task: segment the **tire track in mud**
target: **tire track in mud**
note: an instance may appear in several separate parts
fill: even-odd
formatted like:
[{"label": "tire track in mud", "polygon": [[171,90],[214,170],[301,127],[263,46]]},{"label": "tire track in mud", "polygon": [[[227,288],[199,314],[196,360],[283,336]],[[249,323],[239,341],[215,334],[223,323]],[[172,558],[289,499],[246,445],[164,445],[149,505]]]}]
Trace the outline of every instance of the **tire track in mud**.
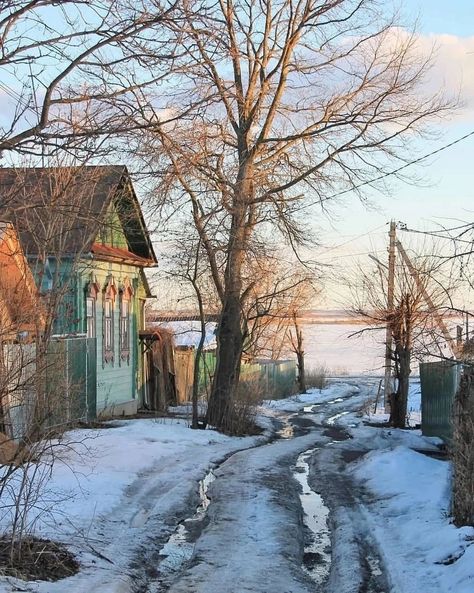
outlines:
[{"label": "tire track in mud", "polygon": [[[323,434],[332,438],[332,445],[319,448],[311,458],[309,482],[314,491],[319,493],[330,510],[329,521],[331,532],[332,561],[329,577],[323,593],[388,593],[391,589],[383,562],[374,539],[370,535],[370,530],[362,510],[365,496],[363,492],[356,486],[347,470],[350,464],[364,456],[369,450],[357,443],[357,438],[353,439],[345,426],[338,425],[337,421],[348,413],[356,411],[356,407],[351,406],[347,409],[348,398],[345,398],[345,410],[340,412],[333,409],[324,409],[326,417],[321,424],[324,429]],[[357,384],[369,395],[370,385]]]},{"label": "tire track in mud", "polygon": [[[367,526],[357,508],[360,503],[348,476],[344,474],[347,464],[366,452],[347,447],[342,451],[331,445],[351,438],[345,428],[338,425],[337,421],[348,408],[353,412],[360,404],[360,384],[352,383],[353,391],[343,397],[321,403],[299,412],[285,415],[280,418],[283,424],[271,440],[246,450],[230,454],[228,458],[215,466],[216,482],[225,478],[225,467],[232,465],[234,459],[239,459],[262,447],[271,447],[280,441],[293,441],[304,435],[313,435],[317,446],[314,451],[304,449],[286,461],[288,470],[293,466],[293,477],[297,478],[294,465],[304,457],[309,469],[307,479],[313,495],[322,498],[321,513],[326,514],[325,505],[329,508],[330,549],[321,534],[315,533],[306,525],[295,531],[295,546],[300,548],[301,570],[310,575],[318,592],[331,593],[389,593],[381,561],[375,545],[367,537]],[[198,527],[184,534],[183,540],[186,546],[191,545],[192,551],[171,575],[161,574],[162,547],[155,552],[156,569],[147,581],[146,585],[136,591],[150,593],[163,593],[169,590],[194,592],[193,579],[185,574],[197,563],[205,562],[204,558],[195,556],[194,546],[210,521],[205,511]],[[278,492],[275,478],[260,476],[261,482]],[[266,593],[268,589],[263,589],[255,582],[255,588],[245,588],[245,590]],[[304,577],[301,581],[302,590],[314,591],[313,587],[303,586]],[[312,554],[304,556],[303,546],[307,550],[315,550]],[[314,548],[314,541],[320,539],[321,548]],[[220,593],[237,590],[223,587]],[[301,507],[298,511],[303,524],[303,511]],[[185,519],[180,525],[184,525],[189,519]],[[211,497],[210,510],[214,503]],[[309,564],[313,564],[312,569],[308,570]],[[303,496],[311,496],[310,491]],[[182,585],[172,586],[182,581]],[[298,488],[295,482],[293,490]]]}]

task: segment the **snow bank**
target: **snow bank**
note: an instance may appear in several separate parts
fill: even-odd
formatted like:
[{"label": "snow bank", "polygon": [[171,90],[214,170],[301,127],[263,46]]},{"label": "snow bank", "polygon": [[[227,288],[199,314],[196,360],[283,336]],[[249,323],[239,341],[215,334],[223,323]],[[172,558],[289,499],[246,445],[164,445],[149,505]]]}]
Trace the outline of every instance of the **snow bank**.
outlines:
[{"label": "snow bank", "polygon": [[419,584],[424,583],[424,591],[431,593],[472,593],[474,589],[474,528],[457,528],[449,521],[450,464],[446,461],[436,460],[402,446],[392,449],[371,453],[356,465],[353,474],[358,482],[365,487],[373,498],[368,508],[371,512],[367,519],[373,526],[373,533],[385,556],[392,580],[399,585],[400,593],[412,593],[420,591]]},{"label": "snow bank", "polygon": [[329,401],[334,398],[339,398],[342,403],[344,398],[359,392],[359,388],[353,384],[341,382],[330,384],[322,390],[316,389],[310,389],[307,393],[296,395],[290,398],[275,400],[266,400],[263,404],[266,410],[275,410],[289,412],[296,412],[311,404],[315,405]]}]

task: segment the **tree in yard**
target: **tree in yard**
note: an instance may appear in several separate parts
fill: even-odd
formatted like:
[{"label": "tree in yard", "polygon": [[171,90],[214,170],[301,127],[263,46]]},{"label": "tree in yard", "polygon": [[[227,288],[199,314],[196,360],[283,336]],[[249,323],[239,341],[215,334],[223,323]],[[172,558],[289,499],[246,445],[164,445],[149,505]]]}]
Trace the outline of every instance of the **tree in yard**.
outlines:
[{"label": "tree in yard", "polygon": [[248,336],[244,351],[248,353],[249,349],[254,355],[267,356],[276,360],[282,356],[296,355],[298,374],[297,380],[300,393],[306,392],[303,332],[299,318],[303,310],[308,307],[317,293],[316,281],[317,275],[316,270],[312,270],[297,263],[283,265],[281,262],[270,259],[267,264],[267,276],[260,275],[261,280],[256,288],[252,307],[247,314]]},{"label": "tree in yard", "polygon": [[293,350],[297,357],[298,376],[297,378],[299,390],[300,393],[306,393],[305,357],[303,334],[298,318],[297,311],[293,311],[292,316],[293,326],[294,330],[291,332],[290,337]]},{"label": "tree in yard", "polygon": [[164,259],[164,268],[162,275],[174,289],[168,292],[174,293],[174,302],[170,303],[170,309],[176,310],[177,306],[185,303],[190,310],[197,311],[199,322],[199,329],[200,337],[194,353],[193,381],[192,390],[192,420],[191,425],[192,429],[205,428],[206,424],[199,416],[199,389],[200,385],[199,380],[201,372],[205,367],[204,351],[207,332],[207,315],[216,309],[216,299],[215,290],[209,276],[209,272],[199,236],[195,233],[186,232],[174,237],[172,245],[168,245],[167,253]]},{"label": "tree in yard", "polygon": [[326,206],[333,194],[353,190],[360,195],[360,188],[371,179],[382,177],[390,169],[405,162],[412,153],[411,142],[425,129],[428,122],[439,118],[453,106],[441,96],[429,96],[422,86],[429,72],[431,56],[419,55],[416,34],[398,27],[395,18],[386,18],[380,3],[370,0],[285,0],[239,3],[223,0],[216,3],[187,2],[180,5],[172,28],[182,41],[182,53],[175,61],[175,76],[161,92],[175,109],[188,114],[173,125],[160,125],[159,111],[149,120],[156,125],[139,141],[149,173],[159,174],[155,195],[158,204],[183,221],[186,209],[199,232],[221,303],[221,312],[218,333],[218,361],[209,408],[209,422],[222,429],[230,421],[245,339],[243,306],[248,288],[245,284],[246,255],[256,241],[297,249],[311,238],[307,223],[313,205]]},{"label": "tree in yard", "polygon": [[[17,152],[42,154],[46,147],[97,150],[97,139],[142,125],[138,121],[138,99],[144,87],[158,83],[169,70],[169,56],[160,53],[157,49],[163,36],[157,30],[162,22],[170,18],[174,9],[174,3],[153,2],[153,12],[148,12],[140,1],[116,0],[3,0],[0,4],[0,91],[2,114],[0,121],[0,157],[12,151]],[[155,32],[154,54],[146,55],[143,40],[148,38],[151,29]]]}]

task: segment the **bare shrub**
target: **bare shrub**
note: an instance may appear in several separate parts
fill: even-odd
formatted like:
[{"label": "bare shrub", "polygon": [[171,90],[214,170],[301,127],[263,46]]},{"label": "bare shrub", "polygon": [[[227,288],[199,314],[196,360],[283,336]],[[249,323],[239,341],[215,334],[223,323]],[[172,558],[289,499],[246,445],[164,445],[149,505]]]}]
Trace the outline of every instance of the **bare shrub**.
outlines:
[{"label": "bare shrub", "polygon": [[329,370],[324,364],[320,366],[311,368],[307,371],[305,376],[306,380],[306,384],[308,388],[315,388],[321,390],[327,386],[327,378]]},{"label": "bare shrub", "polygon": [[232,414],[228,414],[226,425],[224,432],[233,435],[240,435],[259,434],[261,431],[255,423],[257,406],[263,401],[263,390],[259,377],[240,380],[236,394]]}]

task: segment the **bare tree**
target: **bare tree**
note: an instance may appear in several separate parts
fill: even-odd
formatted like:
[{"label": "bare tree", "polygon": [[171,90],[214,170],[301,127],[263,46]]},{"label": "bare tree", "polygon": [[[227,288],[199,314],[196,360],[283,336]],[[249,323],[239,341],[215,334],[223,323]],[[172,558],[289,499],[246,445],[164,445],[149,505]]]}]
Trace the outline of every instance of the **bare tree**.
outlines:
[{"label": "bare tree", "polygon": [[[248,287],[244,283],[246,256],[256,236],[269,243],[285,243],[295,250],[311,236],[305,223],[311,216],[311,204],[325,206],[334,195],[352,190],[359,195],[372,178],[381,178],[394,164],[407,162],[411,141],[426,128],[426,124],[442,116],[452,105],[441,96],[427,96],[422,85],[429,72],[431,56],[420,56],[415,32],[400,28],[395,18],[386,18],[380,3],[370,0],[285,0],[238,3],[222,0],[214,4],[190,2],[180,5],[175,27],[183,39],[183,53],[176,61],[176,77],[165,90],[179,108],[188,104],[187,117],[172,126],[159,126],[140,141],[149,169],[161,175],[155,194],[160,205],[169,205],[180,216],[184,208],[189,208],[207,255],[222,309],[218,333],[218,362],[208,416],[211,424],[223,428],[232,414],[232,400],[238,383],[245,331],[243,304]],[[216,258],[216,240],[221,246]]]},{"label": "bare tree", "polygon": [[[175,3],[152,2],[152,11],[148,2],[121,0],[3,0],[0,4],[0,97],[3,115],[0,121],[0,156],[12,151],[42,154],[38,146],[77,148],[77,141],[81,140],[81,147],[90,150],[96,139],[145,125],[139,114],[144,107],[140,97],[144,87],[157,85],[169,70],[171,44],[169,36],[165,55],[159,48],[164,38],[164,30],[159,31],[161,23],[172,17]],[[153,54],[147,53],[144,41],[154,37]],[[161,111],[162,120],[167,118]]]},{"label": "bare tree", "polygon": [[[446,339],[444,324],[440,329],[440,319],[449,305],[450,294],[453,288],[439,283],[436,277],[436,260],[429,257],[415,259],[416,263],[408,267],[403,260],[395,266],[393,307],[389,308],[387,300],[388,270],[380,264],[373,270],[358,269],[358,281],[354,279],[350,281],[353,297],[353,313],[364,318],[368,327],[358,331],[353,336],[369,330],[379,330],[384,327],[388,327],[391,333],[393,344],[390,354],[394,367],[396,386],[395,392],[390,395],[390,421],[394,426],[402,428],[406,425],[408,395],[412,361],[413,357],[422,358],[428,356],[446,357],[446,350],[441,346]],[[451,351],[448,344],[449,356]]]}]

